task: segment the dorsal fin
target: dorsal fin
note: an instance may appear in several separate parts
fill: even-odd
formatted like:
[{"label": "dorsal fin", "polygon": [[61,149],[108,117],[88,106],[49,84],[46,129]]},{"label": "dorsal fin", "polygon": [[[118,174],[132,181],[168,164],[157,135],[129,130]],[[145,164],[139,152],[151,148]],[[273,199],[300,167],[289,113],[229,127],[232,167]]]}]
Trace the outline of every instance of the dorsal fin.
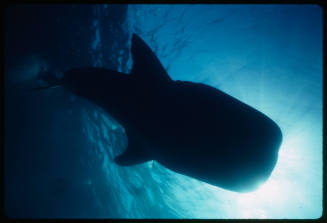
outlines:
[{"label": "dorsal fin", "polygon": [[159,60],[149,47],[140,37],[133,33],[132,42],[132,47],[131,49],[133,61],[133,67],[131,72],[131,76],[137,80],[148,81],[151,83],[155,82],[160,83],[170,82],[172,80],[166,72]]}]

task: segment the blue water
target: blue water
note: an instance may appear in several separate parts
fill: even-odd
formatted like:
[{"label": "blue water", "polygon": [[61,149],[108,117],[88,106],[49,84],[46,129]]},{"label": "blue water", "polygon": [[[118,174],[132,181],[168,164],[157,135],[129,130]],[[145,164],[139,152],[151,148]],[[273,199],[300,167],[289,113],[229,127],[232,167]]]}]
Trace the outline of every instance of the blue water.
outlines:
[{"label": "blue water", "polygon": [[[5,129],[5,210],[8,217],[29,218],[262,218],[282,219],[319,218],[322,213],[322,9],[315,5],[148,5],[24,5],[10,6],[6,11],[5,76],[6,80]],[[120,167],[113,162],[113,158],[124,151],[128,142],[123,127],[101,109],[58,88],[41,92],[34,92],[27,89],[41,84],[36,79],[36,74],[42,68],[58,72],[74,67],[91,66],[104,67],[128,73],[133,64],[129,51],[131,33],[137,33],[148,43],[159,58],[173,80],[185,80],[204,83],[215,87],[243,101],[268,115],[282,128],[283,142],[280,149],[278,162],[269,180],[254,192],[241,194],[224,190],[171,171],[153,161],[131,167]]]}]

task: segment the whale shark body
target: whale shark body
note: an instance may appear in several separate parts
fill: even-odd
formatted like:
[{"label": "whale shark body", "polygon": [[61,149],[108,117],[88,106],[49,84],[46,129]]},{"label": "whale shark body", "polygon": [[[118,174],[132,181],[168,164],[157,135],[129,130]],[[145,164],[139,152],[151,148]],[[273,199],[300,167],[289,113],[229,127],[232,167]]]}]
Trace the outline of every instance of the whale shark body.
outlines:
[{"label": "whale shark body", "polygon": [[156,56],[142,39],[133,33],[131,50],[133,61],[133,67],[130,75],[101,68],[83,68],[70,70],[64,73],[58,84],[75,94],[88,100],[101,107],[112,116],[124,127],[128,140],[127,150],[113,160],[119,165],[126,166],[139,164],[153,160],[178,173],[186,175],[218,187],[237,192],[247,192],[255,190],[260,184],[268,179],[277,162],[278,152],[282,139],[282,134],[278,125],[267,116],[233,97],[217,89],[204,84],[185,81],[175,81],[171,79]]}]

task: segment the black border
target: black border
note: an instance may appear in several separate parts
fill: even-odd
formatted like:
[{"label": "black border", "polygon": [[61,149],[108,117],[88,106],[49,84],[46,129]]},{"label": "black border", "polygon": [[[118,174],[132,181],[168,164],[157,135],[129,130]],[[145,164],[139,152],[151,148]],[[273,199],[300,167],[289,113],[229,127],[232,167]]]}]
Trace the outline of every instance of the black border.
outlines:
[{"label": "black border", "polygon": [[[327,223],[327,214],[326,210],[327,204],[327,196],[326,192],[327,178],[327,170],[326,157],[327,153],[326,142],[326,131],[327,123],[326,119],[327,111],[326,105],[327,105],[326,97],[327,91],[326,87],[327,83],[327,71],[326,55],[327,49],[326,45],[327,33],[327,1],[321,0],[201,0],[130,0],[78,0],[76,1],[66,0],[7,0],[1,1],[1,23],[2,39],[1,46],[3,50],[1,56],[3,57],[2,61],[0,81],[0,90],[2,94],[0,108],[0,115],[1,127],[0,131],[1,135],[1,148],[4,148],[5,140],[4,141],[5,130],[4,123],[5,119],[4,114],[5,84],[5,69],[4,62],[5,58],[4,41],[5,11],[9,4],[31,4],[35,3],[42,4],[177,4],[258,4],[312,4],[320,6],[323,11],[323,83],[323,211],[321,217],[317,219],[60,219],[24,219],[18,218],[16,219],[7,217],[5,213],[4,197],[5,195],[4,184],[1,184],[1,188],[2,192],[0,196],[2,201],[0,205],[0,218],[2,222],[84,222],[91,222],[95,221],[100,222],[172,222],[224,222],[228,223],[249,222],[316,222]],[[2,151],[0,155],[2,163],[0,167],[2,170],[0,174],[2,183],[4,181],[4,172],[2,168],[4,168],[4,154]]]}]

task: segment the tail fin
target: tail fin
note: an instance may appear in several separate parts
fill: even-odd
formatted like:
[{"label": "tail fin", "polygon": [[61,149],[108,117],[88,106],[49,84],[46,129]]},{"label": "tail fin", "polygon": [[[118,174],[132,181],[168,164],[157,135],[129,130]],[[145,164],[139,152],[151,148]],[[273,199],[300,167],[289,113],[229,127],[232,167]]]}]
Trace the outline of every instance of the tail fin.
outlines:
[{"label": "tail fin", "polygon": [[33,91],[43,90],[57,88],[57,87],[61,87],[61,79],[56,75],[57,74],[52,72],[46,71],[40,71],[37,76],[37,80],[42,80],[40,81],[44,82],[49,86],[47,86],[32,88]]},{"label": "tail fin", "polygon": [[37,90],[35,91],[50,89],[61,87],[62,86],[58,84],[56,85],[51,85],[42,87],[32,88],[32,90]]}]

